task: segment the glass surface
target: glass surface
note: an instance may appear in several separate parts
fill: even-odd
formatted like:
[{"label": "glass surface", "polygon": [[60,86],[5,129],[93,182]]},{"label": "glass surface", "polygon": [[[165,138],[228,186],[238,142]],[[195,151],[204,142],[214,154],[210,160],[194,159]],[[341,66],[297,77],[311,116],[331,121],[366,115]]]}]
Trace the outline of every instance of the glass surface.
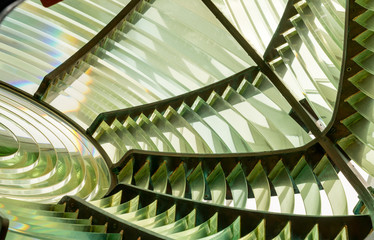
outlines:
[{"label": "glass surface", "polygon": [[205,184],[204,173],[202,169],[201,163],[198,164],[198,165],[191,173],[187,178],[188,183],[191,190],[191,198],[192,200],[201,201],[204,199],[205,191]]},{"label": "glass surface", "polygon": [[226,179],[233,197],[234,207],[243,208],[247,207],[246,206],[247,201],[248,197],[248,187],[245,175],[242,168],[240,164],[237,164],[227,177]]},{"label": "glass surface", "polygon": [[322,159],[314,170],[314,172],[318,178],[322,185],[328,197],[332,211],[334,215],[347,215],[348,213],[347,198],[342,184],[333,166],[325,155],[323,159]]},{"label": "glass surface", "polygon": [[195,112],[187,105],[186,104],[182,104],[178,111],[179,114],[190,124],[206,143],[212,151],[214,153],[221,153],[230,152],[229,148],[211,127]]},{"label": "glass surface", "polygon": [[132,158],[126,163],[125,167],[122,168],[117,177],[119,182],[122,183],[127,184],[131,184],[131,182],[133,175],[133,167],[134,159]]},{"label": "glass surface", "polygon": [[373,26],[373,11],[370,10],[372,4],[366,1],[357,1],[357,3],[368,9],[353,20],[363,26],[366,30],[357,36],[354,40],[361,45],[365,49],[351,59],[361,67],[353,76],[348,79],[359,91],[348,97],[346,101],[357,111],[343,120],[342,122],[352,134],[340,140],[339,144],[353,161],[360,167],[370,175],[374,174],[373,164],[371,156],[374,148],[374,142],[372,134],[374,121],[372,108],[374,100],[374,94],[373,87],[371,82],[373,78],[374,70],[372,65],[373,59],[373,49],[372,45],[373,41],[372,34]]},{"label": "glass surface", "polygon": [[369,147],[363,143],[356,137],[353,134],[339,141],[339,146],[341,146],[343,150],[347,153],[350,158],[354,161],[364,170],[371,175],[374,175],[374,162],[372,157],[374,153],[374,151]]},{"label": "glass surface", "polygon": [[130,134],[134,137],[136,141],[139,145],[140,149],[147,150],[156,151],[158,150],[156,146],[152,141],[151,139],[139,125],[130,117],[128,117],[124,123],[123,124],[123,125]]},{"label": "glass surface", "polygon": [[308,163],[306,162],[303,156],[298,163],[292,171],[291,174],[298,188],[303,199],[305,210],[307,214],[318,215],[321,213],[321,199],[318,185],[315,178],[312,170]]},{"label": "glass surface", "polygon": [[217,204],[224,204],[224,203],[226,196],[226,181],[224,172],[220,164],[218,164],[208,176],[206,179],[207,183],[209,187],[212,201],[212,203]]},{"label": "glass surface", "polygon": [[349,238],[348,234],[348,230],[347,227],[344,227],[339,233],[335,239],[338,240],[344,240]]},{"label": "glass surface", "polygon": [[[122,203],[122,191],[103,199],[110,185],[109,170],[95,147],[81,134],[64,121],[42,108],[0,91],[0,194],[33,202],[25,203],[11,199],[0,199],[0,205],[11,219],[9,238],[53,238],[57,235],[67,238],[120,239],[122,234],[106,234],[106,226],[93,226],[90,219],[77,219],[78,213],[65,213],[64,205],[38,205],[32,201],[57,202],[63,195],[70,194],[87,199],[90,203],[137,225],[173,238],[234,239],[240,238],[240,218],[222,228],[218,221],[218,212],[202,223],[199,212],[193,210],[188,216],[179,216],[176,204],[160,211],[157,200],[146,206],[140,203],[139,196]],[[200,1],[158,0],[142,2],[112,33],[90,52],[70,71],[63,75],[51,89],[46,101],[86,128],[98,114],[105,111],[145,104],[194,90],[238,72],[254,63]],[[135,149],[175,153],[244,153],[300,147],[314,138],[302,129],[290,116],[291,106],[263,74],[251,79],[244,79],[237,90],[229,87],[220,95],[213,91],[208,98],[197,97],[191,107],[184,103],[175,108],[129,117],[123,121],[115,119],[112,124],[102,122],[94,137],[108,154],[113,163],[118,163],[128,150]],[[141,167],[133,157],[118,174],[118,182],[180,197],[189,197],[193,200],[206,202],[210,195],[212,203],[267,211],[272,210],[272,203],[279,201],[280,213],[300,213],[299,205],[307,215],[320,215],[327,203],[334,215],[347,214],[347,196],[334,166],[325,155],[312,167],[303,155],[296,166],[289,166],[288,159],[280,159],[274,168],[270,169],[260,160],[249,169],[243,161],[226,173],[220,162],[212,171],[202,161],[193,169],[186,160],[173,169],[168,169],[170,159],[166,159],[157,165],[149,158]],[[99,0],[86,0],[79,3],[66,0],[54,8],[43,9],[34,1],[27,1],[10,16],[0,30],[0,59],[0,75],[16,86],[23,78],[28,80],[21,88],[32,93],[44,75],[67,58],[99,31],[123,6],[117,1],[109,1],[104,8]],[[327,124],[334,108],[341,63],[344,22],[344,0],[302,0],[295,4],[298,14],[290,19],[293,28],[281,34],[286,44],[276,47],[280,57],[270,63],[298,100],[306,100],[321,119]],[[355,40],[367,49],[352,60],[365,69],[348,80],[361,91],[345,100],[358,112],[341,122],[353,133],[338,143],[365,171],[372,175],[374,170],[372,162],[374,118],[370,109],[374,96],[371,84],[373,69],[372,31],[368,30]],[[216,0],[214,2],[262,54],[275,31],[286,1],[238,1]],[[265,220],[258,221],[256,229],[241,239],[265,238]],[[355,20],[363,26],[373,30],[373,13],[368,11]],[[275,239],[290,239],[292,227],[289,221]],[[314,225],[306,237],[312,239],[318,237],[318,225]],[[343,228],[336,239],[345,239],[348,235],[347,228]],[[227,185],[233,199],[226,199]],[[371,6],[368,2],[357,0],[363,6]]]},{"label": "glass surface", "polygon": [[[270,145],[266,139],[256,127],[242,115],[240,111],[238,111],[234,108],[220,96],[217,94],[213,93],[210,97],[207,102],[216,112],[222,119],[229,123],[236,123],[234,124],[230,124],[237,132],[240,136],[253,151],[266,151],[272,149]],[[253,113],[250,108],[245,112],[249,112]]]},{"label": "glass surface", "polygon": [[[302,92],[307,100],[319,118],[323,119],[324,123],[328,123],[331,118],[332,114],[332,109],[323,98],[318,91],[315,86],[311,76],[310,77],[310,73],[303,68],[302,63],[296,57],[297,54],[293,52],[289,45],[285,44],[278,49],[278,51],[282,58],[285,62],[289,72],[290,70],[293,74],[293,75],[297,80]],[[283,78],[283,82],[287,85],[287,79]],[[294,31],[293,34],[297,34]]]},{"label": "glass surface", "polygon": [[149,161],[145,161],[147,162],[134,174],[135,185],[141,188],[148,189],[150,181],[150,165]]},{"label": "glass surface", "polygon": [[206,102],[199,97],[192,107],[192,110],[196,112],[219,136],[227,145],[231,152],[247,152],[254,151],[250,147],[245,141],[233,127],[232,125],[223,118],[210,106]]},{"label": "glass surface", "polygon": [[112,214],[119,215],[117,214],[122,214],[136,211],[139,207],[139,196],[137,196],[132,199],[126,202],[120,203],[122,204],[112,206],[112,207],[103,208],[103,210],[104,210]]},{"label": "glass surface", "polygon": [[169,235],[175,233],[184,231],[192,228],[195,227],[196,219],[196,209],[194,209],[187,215],[172,223],[162,226],[151,229],[151,231],[153,231],[157,233],[165,235]]},{"label": "glass surface", "polygon": [[44,204],[32,202],[27,202],[11,199],[0,198],[0,207],[3,211],[3,213],[10,221],[7,238],[8,239],[68,239],[76,236],[80,238],[99,239],[120,239],[121,234],[111,233],[106,233],[107,225],[92,225],[92,219],[78,219],[78,212],[73,213],[65,212],[65,204]]},{"label": "glass surface", "polygon": [[183,163],[181,163],[170,176],[169,179],[172,191],[172,195],[178,197],[184,197],[186,188],[186,180],[185,169]]},{"label": "glass surface", "polygon": [[38,0],[27,0],[21,4],[5,18],[0,27],[0,64],[1,80],[32,94],[36,91],[44,76],[62,63],[98,33],[129,1],[120,1],[105,0],[105,8],[89,0],[83,1],[67,0],[48,8],[44,8]]},{"label": "glass surface", "polygon": [[[182,135],[190,145],[194,152],[197,153],[212,153],[212,151],[207,143],[194,127],[188,122],[186,118],[182,117],[177,111],[170,107],[165,111],[164,117],[182,134]],[[183,104],[182,106],[178,109],[183,109]]]},{"label": "glass surface", "polygon": [[368,9],[373,10],[374,10],[374,3],[372,1],[368,0],[356,0],[355,2],[359,4]]},{"label": "glass surface", "polygon": [[274,238],[272,239],[274,240],[291,239],[291,222],[289,221],[277,236]]},{"label": "glass surface", "polygon": [[250,240],[265,239],[265,220],[262,220],[253,231],[246,235],[239,239],[242,240]]},{"label": "glass surface", "polygon": [[99,207],[105,208],[115,206],[120,204],[121,200],[122,191],[120,191],[112,195],[111,196],[96,200],[92,201],[90,201],[90,203],[98,207]]},{"label": "glass surface", "polygon": [[[10,137],[8,132],[1,131],[6,134],[1,138],[14,137],[19,146],[16,152],[10,154],[5,150],[0,165],[1,176],[0,181],[0,191],[2,195],[21,200],[47,202],[56,202],[63,196],[67,194],[75,194],[83,198],[93,199],[102,197],[108,189],[110,182],[108,169],[104,160],[95,148],[84,135],[79,133],[62,119],[40,106],[10,92],[0,89],[0,119],[14,135]],[[8,149],[6,145],[0,149]],[[8,144],[14,144],[10,140]]]},{"label": "glass surface", "polygon": [[166,152],[176,152],[176,151],[173,146],[156,125],[152,122],[143,114],[142,114],[138,117],[137,122],[137,124],[142,128],[151,139],[154,143],[159,151]]},{"label": "glass surface", "polygon": [[303,0],[293,4],[298,13],[289,19],[293,26],[281,33],[282,40],[278,40],[279,44],[274,46],[279,54],[273,56],[269,63],[284,83],[298,101],[305,100],[309,104],[318,118],[316,121],[323,122],[324,126],[330,122],[335,104],[343,52],[345,1],[317,0],[313,1],[309,0]]},{"label": "glass surface", "polygon": [[287,1],[283,0],[257,0],[241,1],[219,0],[213,0],[213,2],[226,17],[236,28],[251,44],[262,56],[276,29],[285,8]]},{"label": "glass surface", "polygon": [[132,212],[124,213],[117,215],[118,217],[127,221],[132,222],[138,221],[151,218],[156,216],[157,204],[157,200],[149,204],[150,205],[144,206],[144,207]]},{"label": "glass surface", "polygon": [[152,176],[151,179],[152,181],[153,191],[161,193],[166,193],[168,178],[167,170],[166,166],[166,162],[164,162],[156,171]]},{"label": "glass surface", "polygon": [[216,212],[210,219],[203,223],[195,227],[181,232],[175,233],[169,235],[167,236],[173,239],[182,239],[180,238],[187,239],[197,239],[205,237],[216,233],[217,231],[218,218],[218,214]]},{"label": "glass surface", "polygon": [[157,215],[153,217],[137,221],[133,222],[136,224],[140,226],[145,228],[150,229],[156,228],[160,226],[164,226],[175,222],[176,209],[176,205],[173,205],[172,207],[164,212]]},{"label": "glass surface", "polygon": [[271,180],[277,194],[280,205],[281,212],[288,213],[293,213],[294,211],[295,201],[294,194],[295,194],[292,181],[292,178],[282,162],[282,160],[280,160],[272,170],[269,175],[269,180]]},{"label": "glass surface", "polygon": [[[228,85],[222,96],[212,91],[206,102],[198,96],[190,107],[185,102],[175,109],[169,106],[165,111],[161,112],[155,110],[151,113],[146,115],[142,113],[132,118],[129,117],[122,123],[115,119],[109,127],[104,122],[94,134],[95,138],[107,152],[114,163],[118,161],[126,150],[137,149],[167,152],[194,153],[210,153],[255,152],[289,148],[301,146],[310,141],[312,137],[288,115],[291,110],[290,106],[264,75],[260,74],[253,79],[243,79],[236,91]],[[252,85],[249,81],[253,81]]]},{"label": "glass surface", "polygon": [[155,125],[162,133],[170,143],[172,145],[176,152],[192,153],[194,152],[192,148],[188,142],[178,130],[160,113],[156,110],[155,110],[151,116],[150,119]]},{"label": "glass surface", "polygon": [[120,138],[116,133],[106,122],[101,122],[99,132],[96,138],[100,140],[97,142],[101,145],[112,161],[114,163],[118,162],[125,153],[127,149],[126,150],[125,143],[124,145],[125,140],[124,138]]},{"label": "glass surface", "polygon": [[[148,103],[178,95],[207,85],[225,78],[254,64],[252,60],[206,7],[202,2],[195,0],[189,2],[161,0],[152,2],[142,1],[117,28],[94,48],[70,71],[56,81],[50,89],[45,99],[49,103],[79,123],[83,127],[88,127],[100,112],[114,110]],[[62,105],[61,101],[71,103]]]},{"label": "glass surface", "polygon": [[240,217],[238,217],[231,225],[220,231],[215,234],[211,235],[207,237],[201,238],[199,238],[205,240],[214,239],[219,239],[217,240],[226,239],[239,239],[240,235]]}]

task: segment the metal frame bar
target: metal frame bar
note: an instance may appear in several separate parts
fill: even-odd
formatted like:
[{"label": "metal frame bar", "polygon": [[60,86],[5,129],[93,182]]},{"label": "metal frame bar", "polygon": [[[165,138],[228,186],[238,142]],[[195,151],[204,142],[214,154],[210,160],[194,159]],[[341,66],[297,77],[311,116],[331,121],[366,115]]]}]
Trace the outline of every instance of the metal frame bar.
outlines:
[{"label": "metal frame bar", "polygon": [[5,239],[8,231],[9,225],[9,220],[6,216],[6,215],[0,212],[0,239]]},{"label": "metal frame bar", "polygon": [[[80,49],[64,62],[44,77],[42,82],[33,96],[26,92],[0,80],[0,87],[5,88],[12,92],[22,96],[32,102],[37,103],[63,119],[68,123],[78,130],[78,132],[86,137],[95,147],[103,158],[109,170],[112,169],[112,162],[107,154],[100,144],[78,124],[67,116],[49,104],[42,100],[46,95],[55,78],[68,71],[98,44],[122,21],[126,18],[131,11],[142,1],[140,0],[131,0],[104,28]],[[12,9],[25,0],[16,0],[0,13],[0,23],[5,16],[10,13]],[[110,189],[117,185],[117,179],[112,171],[110,171],[111,184]]]},{"label": "metal frame bar", "polygon": [[357,53],[361,52],[364,48],[352,40],[360,33],[363,32],[363,27],[352,20],[363,12],[365,10],[357,4],[356,4],[354,0],[347,0],[346,4],[345,29],[343,59],[339,86],[336,103],[332,119],[319,141],[331,158],[343,173],[354,188],[369,211],[374,225],[374,200],[370,185],[365,180],[349,161],[350,160],[340,148],[336,146],[336,141],[350,134],[350,131],[340,122],[342,120],[355,112],[349,104],[345,102],[345,99],[358,91],[348,80],[352,75],[358,72],[360,68],[352,59]]},{"label": "metal frame bar", "polygon": [[343,51],[341,72],[335,109],[332,119],[323,133],[327,135],[329,138],[337,140],[351,133],[340,123],[340,121],[357,112],[344,100],[359,91],[348,79],[361,70],[361,67],[356,64],[352,59],[352,57],[363,51],[363,47],[353,40],[356,36],[365,30],[362,26],[351,20],[363,13],[365,9],[351,0],[347,0],[347,5],[349,2],[349,7],[346,13],[344,44],[344,51]]},{"label": "metal frame bar", "polygon": [[333,239],[339,231],[346,225],[351,239],[361,239],[367,235],[371,229],[371,225],[369,216],[362,215],[350,216],[302,216],[298,215],[274,213],[244,209],[237,209],[230,207],[202,202],[198,202],[188,199],[172,196],[165,194],[157,193],[131,185],[123,184],[119,184],[109,195],[122,191],[122,196],[130,199],[138,195],[149,203],[157,199],[159,208],[167,209],[176,203],[177,210],[186,214],[196,208],[198,214],[197,219],[200,222],[206,220],[215,213],[218,212],[218,231],[223,229],[228,226],[240,215],[241,221],[241,236],[244,236],[256,227],[261,220],[265,219],[266,233],[266,239],[271,239],[277,236],[287,223],[291,220],[291,230],[293,238],[302,239],[306,236],[315,224],[319,224],[319,229],[320,237],[324,239]]},{"label": "metal frame bar", "polygon": [[125,239],[129,239],[160,240],[170,240],[170,238],[151,231],[147,229],[134,224],[128,221],[122,219],[112,214],[106,212],[100,208],[93,205],[78,197],[74,196],[64,196],[59,202],[59,204],[66,204],[66,212],[74,212],[79,211],[78,218],[83,219],[87,219],[92,217],[92,225],[107,225],[107,232],[112,233],[118,233],[123,232]]},{"label": "metal frame bar", "polygon": [[125,20],[129,13],[130,13],[137,7],[141,0],[131,0],[98,34],[97,34],[88,42],[74,54],[51,72],[45,76],[42,82],[37,90],[34,95],[34,97],[40,100],[44,99],[48,93],[49,89],[56,79],[64,73],[67,72],[77,64],[79,64],[79,61],[96,46],[107,36],[111,33],[111,31],[117,27],[121,22]]},{"label": "metal frame bar", "polygon": [[278,57],[279,55],[275,48],[276,47],[286,42],[282,36],[280,35],[284,32],[289,29],[293,27],[293,26],[289,18],[297,14],[297,12],[293,5],[295,2],[295,0],[289,0],[286,6],[282,16],[278,24],[277,28],[272,37],[263,55],[263,59],[267,62]]},{"label": "metal frame bar", "polygon": [[221,23],[226,29],[234,38],[244,50],[253,60],[258,66],[261,72],[263,72],[285,98],[304,123],[313,134],[315,137],[319,137],[321,133],[315,122],[307,111],[303,107],[293,96],[289,90],[282,82],[278,76],[274,73],[270,67],[256,51],[241,34],[223,14],[215,5],[211,0],[202,0],[202,1]]},{"label": "metal frame bar", "polygon": [[[359,26],[351,20],[363,10],[352,0],[348,0],[346,4],[346,14],[345,37],[340,85],[338,90],[336,106],[334,111],[332,120],[326,129],[321,132],[317,126],[315,120],[301,104],[297,101],[275,73],[271,69],[265,60],[274,55],[272,48],[279,40],[276,38],[289,23],[288,19],[288,15],[293,13],[293,0],[289,0],[285,11],[274,35],[266,50],[263,59],[259,55],[247,41],[217,8],[211,0],[202,0],[204,3],[256,63],[261,71],[267,76],[287,100],[294,110],[304,123],[317,138],[299,149],[308,149],[318,141],[323,148],[336,165],[343,173],[358,193],[373,217],[374,211],[374,199],[370,191],[366,182],[354,168],[349,164],[349,160],[340,149],[336,146],[335,142],[349,133],[340,122],[340,121],[354,112],[350,106],[344,102],[345,98],[353,94],[355,90],[347,80],[359,67],[349,58],[363,49],[351,40],[361,30]],[[130,150],[119,163],[113,165],[110,161],[107,155],[100,145],[91,135],[97,127],[90,127],[87,131],[88,134],[77,124],[65,115],[45,102],[41,101],[35,101],[35,98],[41,100],[45,95],[54,79],[62,73],[74,66],[77,62],[106,36],[107,36],[114,27],[123,20],[141,0],[132,0],[108,25],[75,54],[45,77],[34,97],[5,83],[0,83],[2,87],[21,95],[31,101],[37,102],[43,106],[61,117],[76,128],[90,140],[98,150],[112,170],[120,166],[129,155],[137,153],[146,153],[146,151],[136,151]],[[228,158],[255,156],[263,157],[266,155],[275,155],[276,151],[267,153],[249,153],[242,155],[218,155],[206,156],[194,155],[192,156],[198,158],[223,157]],[[145,108],[153,109],[158,108],[160,104],[167,104],[176,101],[176,97],[148,105]],[[189,156],[188,154],[172,154],[152,153],[153,155],[172,156],[177,156],[183,159]],[[100,114],[97,121],[108,121]],[[296,149],[280,151],[289,154]],[[170,202],[180,200],[170,196]],[[116,178],[112,183],[111,189],[113,189],[116,183]],[[156,193],[148,193],[154,196],[161,197]],[[206,203],[198,203],[194,202],[193,204],[200,204],[204,205]],[[141,107],[137,107],[135,110],[140,111]],[[185,99],[194,94],[184,96]],[[230,208],[230,212],[237,210]],[[127,112],[128,116],[134,113]]]},{"label": "metal frame bar", "polygon": [[167,109],[170,106],[174,108],[178,107],[184,102],[189,105],[192,105],[196,98],[200,97],[205,100],[207,100],[213,90],[219,94],[222,94],[227,87],[230,86],[236,90],[243,79],[249,77],[247,78],[255,77],[259,72],[258,67],[250,67],[225,79],[196,90],[185,93],[174,97],[159,101],[147,104],[124,109],[117,110],[113,111],[100,113],[93,122],[87,130],[87,134],[92,135],[96,131],[100,124],[104,121],[110,125],[114,120],[114,119],[118,119],[120,121],[125,121],[128,116],[132,117],[137,116],[142,113],[147,115],[153,112],[154,110],[163,111]]},{"label": "metal frame bar", "polygon": [[24,1],[25,0],[2,0],[2,2],[0,4],[0,24],[9,13],[16,7]]},{"label": "metal frame bar", "polygon": [[[240,163],[245,175],[248,176],[255,166],[260,162],[267,175],[271,172],[276,165],[281,161],[287,169],[291,170],[296,166],[300,159],[304,156],[310,167],[314,168],[322,158],[325,153],[320,145],[314,141],[302,147],[290,149],[267,152],[237,153],[235,154],[192,154],[166,153],[138,150],[130,150],[122,157],[120,161],[113,165],[112,171],[117,174],[123,169],[130,160],[133,160],[133,172],[137,172],[148,160],[151,168],[151,176],[162,164],[166,163],[168,171],[173,171],[178,168],[180,164],[184,165],[186,172],[193,171],[200,163],[204,173],[208,176],[219,163],[227,177],[235,167]],[[232,199],[232,194],[230,188],[226,188],[226,199]],[[211,200],[211,193],[206,190],[204,199]],[[270,188],[272,196],[276,196],[276,193],[271,184]],[[171,195],[171,189],[167,188],[167,192]],[[186,196],[189,196],[189,189],[187,188]],[[295,185],[294,189],[297,194],[298,190]]]},{"label": "metal frame bar", "polygon": [[[260,69],[278,89],[293,108],[293,109],[299,116],[304,123],[311,131],[331,159],[339,168],[355,189],[368,209],[371,215],[374,219],[374,199],[370,191],[366,182],[355,168],[351,164],[347,164],[349,160],[345,156],[328,137],[323,134],[317,126],[314,119],[312,117],[293,96],[287,88],[281,81],[278,76],[274,73],[266,62],[259,56],[255,50],[245,39],[241,34],[221,12],[211,0],[202,0],[203,2],[243,48],[248,54],[258,65]],[[349,30],[352,14],[355,10],[353,6],[353,0],[348,0],[346,4],[346,16],[345,35],[346,35],[344,47],[344,52],[348,52],[348,43],[350,40],[347,36]],[[288,4],[294,0],[289,0],[287,6],[291,6]],[[347,54],[344,58],[351,57],[351,56]],[[288,23],[284,20],[283,25]],[[347,69],[344,65],[342,69]],[[278,28],[282,28],[282,26],[278,26]]]}]

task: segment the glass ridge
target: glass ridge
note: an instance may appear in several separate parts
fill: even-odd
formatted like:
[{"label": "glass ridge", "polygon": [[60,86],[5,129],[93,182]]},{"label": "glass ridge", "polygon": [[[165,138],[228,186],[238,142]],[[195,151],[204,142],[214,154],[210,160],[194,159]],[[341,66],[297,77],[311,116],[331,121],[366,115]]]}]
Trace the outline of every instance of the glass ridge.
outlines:
[{"label": "glass ridge", "polygon": [[[37,0],[26,0],[7,15],[0,28],[0,214],[7,239],[69,239],[73,238],[104,239],[140,238],[145,239],[289,239],[293,238],[310,239],[362,239],[371,232],[374,207],[369,185],[373,174],[371,154],[373,149],[372,85],[372,8],[370,1],[337,0],[257,1],[195,0],[191,1],[149,0],[131,1],[105,0],[63,1],[50,8],[43,8]],[[355,30],[347,34],[347,24],[354,24]]]}]

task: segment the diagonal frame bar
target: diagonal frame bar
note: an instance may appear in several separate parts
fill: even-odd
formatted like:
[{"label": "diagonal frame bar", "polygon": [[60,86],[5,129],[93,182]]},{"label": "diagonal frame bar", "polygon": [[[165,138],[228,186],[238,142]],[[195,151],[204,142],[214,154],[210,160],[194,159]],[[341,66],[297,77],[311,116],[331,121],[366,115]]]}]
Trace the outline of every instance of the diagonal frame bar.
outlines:
[{"label": "diagonal frame bar", "polygon": [[[211,0],[202,0],[202,1],[241,46],[259,67],[260,71],[262,71],[282,94],[305,125],[309,129],[319,142],[331,159],[339,168],[352,185],[368,209],[373,220],[374,218],[374,198],[372,195],[368,185],[359,173],[349,162],[349,160],[339,148],[327,137],[323,134],[316,121],[294,97],[292,94],[270,67],[264,60],[224,15]],[[344,52],[347,52],[347,46],[348,38],[350,13],[353,0],[348,0],[346,3],[346,15]],[[294,5],[288,4],[289,7]],[[284,24],[288,23],[284,20]],[[291,3],[293,0],[289,0]],[[282,26],[278,26],[280,29]]]},{"label": "diagonal frame bar", "polygon": [[[254,60],[261,70],[273,83],[288,101],[295,111],[316,137],[316,138],[326,151],[330,157],[343,173],[354,187],[371,213],[374,213],[374,201],[367,184],[357,171],[349,164],[349,160],[344,154],[328,136],[325,136],[326,130],[322,133],[316,124],[314,119],[310,116],[303,106],[293,97],[291,93],[269,66],[263,59],[251,46],[236,29],[215,6],[211,0],[202,0],[205,4],[219,20],[248,54]],[[116,20],[118,23],[122,20],[118,16],[105,27],[105,32],[104,29],[75,54],[52,72],[46,76],[39,88],[34,97],[41,100],[48,90],[48,89],[54,78],[68,69],[72,66],[88,52],[108,34],[109,34],[111,30],[109,26],[115,27],[117,25],[111,22]],[[348,48],[347,41],[349,41],[347,34],[349,31],[349,22],[351,18],[350,12],[353,0],[348,0],[347,3],[345,38],[344,53],[346,53]],[[133,0],[119,13],[125,14],[126,11],[130,12],[141,0]],[[345,70],[343,61],[342,75]],[[291,0],[289,0],[288,5],[292,7]],[[281,23],[278,28],[282,27]],[[347,59],[346,55],[343,59]],[[134,4],[132,8],[130,5]]]},{"label": "diagonal frame bar", "polygon": [[35,99],[41,100],[45,99],[52,84],[55,84],[55,80],[60,76],[65,73],[70,71],[75,65],[78,65],[82,58],[91,51],[113,31],[121,22],[125,20],[128,15],[143,1],[141,0],[131,0],[106,26],[89,41],[73,55],[60,65],[51,72],[44,77],[42,82],[37,90],[34,95]]},{"label": "diagonal frame bar", "polygon": [[188,105],[192,105],[196,98],[200,97],[205,100],[210,96],[211,92],[215,91],[217,93],[222,94],[228,86],[237,89],[240,83],[243,78],[254,78],[259,72],[258,67],[251,67],[244,70],[229,77],[214,83],[198,89],[173,97],[155,102],[143,105],[123,109],[100,113],[95,119],[86,131],[88,135],[93,135],[95,131],[99,128],[100,124],[104,121],[110,125],[115,119],[121,121],[125,121],[128,116],[132,117],[137,116],[141,113],[146,115],[150,114],[155,110],[161,112],[166,110],[169,106],[174,108],[180,106],[183,102]]},{"label": "diagonal frame bar", "polygon": [[273,35],[263,55],[264,60],[268,62],[272,59],[274,59],[279,55],[275,49],[275,47],[281,45],[281,44],[286,42],[284,38],[280,36],[282,33],[289,29],[293,27],[293,26],[289,18],[297,14],[297,12],[293,5],[295,2],[295,0],[289,0],[284,10],[283,14]]},{"label": "diagonal frame bar", "polygon": [[314,121],[300,103],[294,98],[292,94],[288,89],[281,81],[278,76],[274,73],[270,67],[256,51],[241,34],[231,23],[215,5],[211,0],[201,0],[209,9],[227,30],[241,46],[245,51],[253,60],[258,66],[261,72],[263,72],[275,86],[285,98],[304,123],[316,137],[320,135],[321,132]]}]

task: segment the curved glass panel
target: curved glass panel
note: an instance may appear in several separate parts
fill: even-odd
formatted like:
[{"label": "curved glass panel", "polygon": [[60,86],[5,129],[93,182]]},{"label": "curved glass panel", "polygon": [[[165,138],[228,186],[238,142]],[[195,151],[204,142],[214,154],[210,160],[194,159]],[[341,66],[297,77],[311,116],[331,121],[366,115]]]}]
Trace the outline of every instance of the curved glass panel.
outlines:
[{"label": "curved glass panel", "polygon": [[109,170],[104,160],[89,140],[64,120],[41,106],[19,96],[4,89],[0,89],[0,118],[2,129],[0,136],[1,143],[0,180],[0,196],[27,201],[48,202],[57,202],[66,194],[75,195],[89,199],[101,198],[109,188],[110,182]]},{"label": "curved glass panel", "polygon": [[[45,105],[53,107],[82,127],[87,128],[100,113],[121,109],[125,115],[100,115],[102,122],[91,138],[81,133],[64,119],[28,97],[0,87],[0,210],[10,221],[8,239],[119,239],[123,237],[189,239],[319,239],[360,239],[373,227],[360,201],[354,211],[362,215],[348,216],[357,202],[356,193],[328,155],[318,144],[302,147],[314,138],[282,94],[260,70],[251,75],[245,71],[255,63],[208,8],[199,0],[122,0],[66,0],[49,8],[42,8],[38,0],[26,0],[7,17],[0,29],[0,80],[33,94],[47,75],[52,82],[41,97]],[[280,0],[211,0],[217,7],[269,64],[293,95],[316,121],[326,126],[332,118],[340,82],[345,22],[345,0],[296,0],[284,14],[291,14],[281,19],[288,1]],[[372,153],[374,149],[373,80],[374,69],[373,4],[365,0],[356,0],[366,10],[353,20],[365,29],[354,40],[365,49],[352,58],[359,70],[348,79],[358,91],[345,100],[354,110],[341,123],[348,133],[341,139],[335,139],[342,149],[369,175],[374,176]],[[126,5],[135,7],[116,24],[107,24],[123,13]],[[48,74],[58,66],[66,67],[60,74]],[[84,51],[78,60],[64,62],[73,55]],[[175,101],[151,103],[180,95]],[[192,91],[194,98],[186,99],[182,94]],[[105,36],[96,34],[103,30],[110,29]],[[70,199],[64,195],[76,195]]]},{"label": "curved glass panel", "polygon": [[107,0],[99,2],[92,0],[84,0],[80,1],[72,0],[66,0],[49,8],[44,8],[41,4],[39,0],[26,0],[13,10],[3,21],[0,28],[0,80],[4,81],[25,91],[32,94],[36,91],[44,76],[62,63],[77,51],[100,31],[128,2],[128,0]]}]

